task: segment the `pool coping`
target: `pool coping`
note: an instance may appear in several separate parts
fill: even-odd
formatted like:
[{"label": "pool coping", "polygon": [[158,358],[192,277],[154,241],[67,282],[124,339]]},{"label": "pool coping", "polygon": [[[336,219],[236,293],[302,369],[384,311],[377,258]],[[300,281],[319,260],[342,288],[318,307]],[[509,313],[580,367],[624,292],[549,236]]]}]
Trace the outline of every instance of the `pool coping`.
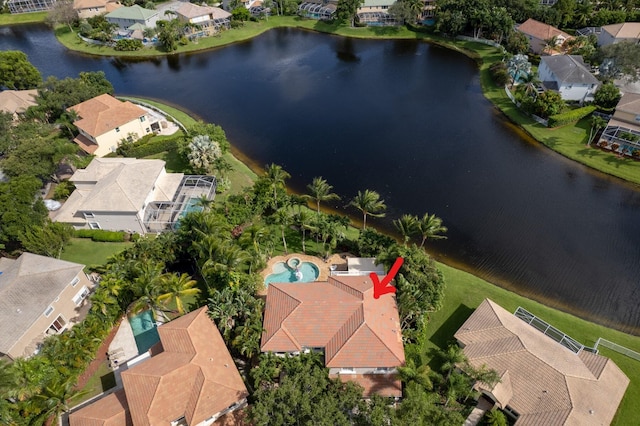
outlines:
[{"label": "pool coping", "polygon": [[267,276],[273,273],[273,266],[277,263],[282,262],[287,263],[288,260],[292,258],[298,258],[302,262],[307,262],[312,263],[317,267],[319,274],[315,282],[328,281],[330,274],[330,269],[331,265],[336,265],[336,270],[346,270],[347,264],[347,257],[353,256],[350,254],[334,254],[325,260],[318,257],[300,253],[291,253],[286,255],[275,256],[268,260],[267,265],[260,273],[263,285],[263,289],[258,293],[262,294],[266,294],[266,286],[264,286],[264,282]]}]

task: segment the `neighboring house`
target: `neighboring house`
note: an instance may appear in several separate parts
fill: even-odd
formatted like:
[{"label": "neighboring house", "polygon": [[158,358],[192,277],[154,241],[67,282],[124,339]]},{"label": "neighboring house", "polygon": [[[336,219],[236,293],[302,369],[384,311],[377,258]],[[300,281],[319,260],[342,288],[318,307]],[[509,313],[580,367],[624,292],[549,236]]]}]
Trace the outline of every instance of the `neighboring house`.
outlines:
[{"label": "neighboring house", "polygon": [[593,96],[600,85],[599,80],[593,75],[585,64],[581,56],[577,55],[557,55],[553,56],[542,56],[538,70],[538,77],[546,89],[559,92],[563,100],[584,102],[585,101],[593,100]]},{"label": "neighboring house", "polygon": [[48,335],[58,334],[72,326],[74,321],[79,314],[79,309],[91,291],[93,284],[83,272],[84,265],[24,252],[18,259],[0,258],[0,358],[4,356],[14,360],[19,357],[29,357],[38,351],[39,346]]},{"label": "neighboring house", "polygon": [[175,12],[179,20],[199,26],[191,32],[204,32],[208,35],[216,33],[222,28],[230,28],[231,13],[217,7],[201,6],[192,3],[182,2]]},{"label": "neighboring house", "polygon": [[166,173],[164,160],[154,159],[116,158],[95,158],[86,169],[78,169],[69,180],[77,187],[59,210],[51,213],[53,221],[72,224],[76,229],[87,229],[123,230],[136,233],[159,232],[172,228],[184,214],[198,208],[195,203],[202,195],[212,200],[215,195],[215,177],[209,176],[185,175],[181,173]]},{"label": "neighboring house", "polygon": [[46,11],[51,9],[55,4],[57,0],[9,0],[7,3],[11,14],[26,13],[31,12]]},{"label": "neighboring house", "polygon": [[598,44],[601,46],[605,46],[626,41],[634,43],[640,43],[640,22],[626,22],[622,23],[607,25],[602,27],[602,31],[598,35]]},{"label": "neighboring house", "polygon": [[358,8],[356,12],[359,24],[376,26],[397,25],[402,23],[401,21],[397,21],[394,16],[390,15],[388,12],[389,8],[397,1],[394,0],[364,0],[362,4]]},{"label": "neighboring house", "polygon": [[612,420],[630,381],[612,360],[580,348],[576,353],[486,298],[454,335],[472,366],[478,368],[484,366],[497,372],[501,380],[493,386],[478,382],[474,385],[515,421],[515,425],[608,425]]},{"label": "neighboring house", "polygon": [[369,275],[333,275],[325,282],[299,283],[270,283],[267,290],[261,347],[261,352],[273,352],[280,355],[312,351],[324,352],[324,360],[330,376],[345,381],[353,381],[363,386],[365,397],[374,394],[390,397],[402,397],[402,391],[396,367],[404,365],[405,360],[401,328],[394,294],[386,294],[377,299],[373,299],[373,285]]},{"label": "neighboring house", "polygon": [[36,105],[35,98],[38,94],[38,92],[35,88],[31,90],[8,90],[0,91],[0,112],[6,112],[12,114],[15,121],[22,114],[25,112],[28,107]]},{"label": "neighboring house", "polygon": [[74,121],[74,125],[78,128],[79,134],[74,140],[85,152],[100,157],[115,152],[123,139],[130,142],[159,129],[159,123],[151,121],[151,116],[142,108],[127,101],[122,102],[107,94],[103,94],[71,107],[66,110],[76,112],[79,119]]},{"label": "neighboring house", "polygon": [[568,40],[572,38],[570,35],[550,25],[529,18],[528,20],[516,27],[517,31],[524,34],[529,41],[531,51],[539,55],[544,53],[547,54],[557,54],[556,48],[550,51],[547,49],[547,41],[555,37],[556,39],[556,46],[560,47]]},{"label": "neighboring house", "polygon": [[222,416],[246,405],[247,390],[230,354],[217,328],[209,317],[206,306],[158,327],[161,348],[152,348],[153,355],[146,354],[129,362],[128,368],[121,366],[115,373],[120,374],[122,388],[70,414],[69,426],[197,426],[205,426],[213,424]]},{"label": "neighboring house", "polygon": [[615,112],[603,132],[598,145],[604,148],[613,150],[622,154],[640,158],[640,94],[630,93],[625,93],[617,104]]},{"label": "neighboring house", "polygon": [[73,8],[77,13],[79,19],[85,19],[99,15],[109,13],[123,6],[118,1],[112,0],[74,0]]},{"label": "neighboring house", "polygon": [[336,11],[338,2],[335,0],[326,1],[320,0],[313,0],[311,1],[303,1],[298,8],[298,15],[308,18],[322,20],[328,20],[332,18]]},{"label": "neighboring house", "polygon": [[106,20],[111,23],[118,25],[119,29],[124,30],[128,30],[131,25],[139,24],[149,28],[155,28],[157,20],[161,19],[157,10],[152,10],[146,9],[138,5],[136,5],[129,7],[121,7],[105,15]]}]

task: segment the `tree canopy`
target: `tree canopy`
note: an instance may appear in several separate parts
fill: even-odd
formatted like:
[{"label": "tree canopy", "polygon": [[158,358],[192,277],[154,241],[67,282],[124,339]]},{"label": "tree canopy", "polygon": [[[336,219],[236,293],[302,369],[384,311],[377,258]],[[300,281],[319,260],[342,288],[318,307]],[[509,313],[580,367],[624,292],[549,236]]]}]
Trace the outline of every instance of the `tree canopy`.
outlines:
[{"label": "tree canopy", "polygon": [[17,90],[32,89],[37,88],[42,81],[41,75],[37,68],[30,63],[25,53],[18,51],[0,51],[0,89],[4,88],[8,89]]}]

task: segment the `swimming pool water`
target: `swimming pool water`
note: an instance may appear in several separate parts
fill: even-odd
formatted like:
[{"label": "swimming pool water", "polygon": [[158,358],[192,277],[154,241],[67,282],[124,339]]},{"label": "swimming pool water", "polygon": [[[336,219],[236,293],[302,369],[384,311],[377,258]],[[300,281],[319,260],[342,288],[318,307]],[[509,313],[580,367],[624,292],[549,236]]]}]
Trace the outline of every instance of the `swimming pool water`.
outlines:
[{"label": "swimming pool water", "polygon": [[316,265],[310,262],[300,262],[299,269],[302,273],[302,279],[298,280],[295,275],[295,271],[287,266],[285,262],[278,262],[273,267],[273,273],[267,276],[265,280],[265,285],[276,282],[314,282],[320,274]]},{"label": "swimming pool water", "polygon": [[150,310],[141,312],[139,315],[131,316],[128,319],[131,326],[139,353],[141,354],[147,351],[160,340],[158,332]]}]

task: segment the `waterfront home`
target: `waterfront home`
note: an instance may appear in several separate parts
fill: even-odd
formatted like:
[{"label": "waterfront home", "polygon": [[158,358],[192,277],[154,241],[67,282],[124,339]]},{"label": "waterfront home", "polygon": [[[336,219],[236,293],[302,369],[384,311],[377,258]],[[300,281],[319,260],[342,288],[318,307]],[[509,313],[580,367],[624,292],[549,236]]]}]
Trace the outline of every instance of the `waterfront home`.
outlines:
[{"label": "waterfront home", "polygon": [[47,336],[61,333],[72,326],[79,315],[79,311],[94,285],[83,272],[84,265],[29,253],[24,253],[16,259],[0,258],[0,358],[4,357],[14,360],[19,357],[29,357],[38,351],[40,345]]},{"label": "waterfront home", "polygon": [[73,8],[77,13],[79,19],[85,19],[102,14],[109,13],[123,6],[119,1],[113,0],[74,0],[73,4]]},{"label": "waterfront home", "polygon": [[75,185],[75,189],[59,210],[50,213],[53,221],[71,224],[75,229],[100,229],[140,233],[159,232],[172,228],[184,214],[197,208],[196,199],[204,197],[211,200],[215,195],[215,178],[211,176],[185,175],[181,173],[166,173],[164,160],[154,159],[115,158],[94,158],[87,168],[77,170],[69,180]]},{"label": "waterfront home", "polygon": [[630,381],[613,361],[572,343],[578,343],[559,332],[555,333],[560,340],[553,339],[528,323],[507,311],[489,299],[485,299],[457,331],[455,337],[462,348],[471,366],[475,368],[485,367],[496,371],[501,379],[495,384],[476,382],[475,387],[489,400],[506,413],[516,425],[610,425]]},{"label": "waterfront home", "polygon": [[558,91],[563,100],[584,102],[593,100],[593,95],[600,85],[599,80],[593,75],[585,64],[582,57],[578,55],[557,55],[553,56],[542,56],[538,70],[538,79],[543,82],[544,89]]},{"label": "waterfront home", "polygon": [[73,123],[80,133],[74,140],[85,152],[100,157],[115,152],[122,141],[131,142],[160,128],[159,124],[142,108],[127,101],[123,102],[107,94],[103,94],[76,105],[70,107],[66,110],[75,112],[78,118]]},{"label": "waterfront home", "polygon": [[598,145],[603,148],[609,149],[625,155],[632,156],[636,158],[640,158],[640,94],[630,93],[625,93],[617,104],[615,112],[603,132]]},{"label": "waterfront home", "polygon": [[[560,47],[568,40],[572,38],[570,35],[550,25],[529,18],[527,21],[517,26],[516,30],[526,36],[529,41],[531,51],[539,55],[542,54],[557,54]],[[555,46],[550,49],[548,46],[548,41],[555,38]]]},{"label": "waterfront home", "polygon": [[601,46],[605,46],[616,43],[625,42],[640,43],[640,22],[625,22],[603,26],[601,31],[598,35],[598,44]]},{"label": "waterfront home", "polygon": [[44,11],[50,10],[55,4],[57,0],[10,0],[4,4],[7,4],[10,12],[12,14],[35,12]]},{"label": "waterfront home", "polygon": [[344,381],[353,381],[363,386],[365,398],[375,393],[386,397],[402,397],[402,390],[396,367],[404,365],[405,358],[397,305],[394,294],[386,294],[377,299],[373,298],[373,284],[368,274],[356,275],[333,275],[323,282],[299,283],[269,283],[267,290],[261,347],[261,352],[271,352],[281,355],[312,351],[323,352],[325,364],[329,371],[329,376]]},{"label": "waterfront home", "polygon": [[401,21],[397,21],[396,18],[388,13],[388,9],[397,1],[393,0],[364,0],[356,12],[358,23],[370,26],[387,26],[398,25],[402,23]]},{"label": "waterfront home", "polygon": [[120,30],[128,30],[131,25],[138,24],[145,26],[143,27],[151,28],[155,28],[157,20],[162,19],[157,10],[152,10],[146,9],[138,5],[136,5],[129,7],[121,7],[105,15],[106,20],[109,22],[117,25]]},{"label": "waterfront home", "polygon": [[229,29],[230,25],[231,13],[217,7],[201,6],[192,3],[182,2],[175,12],[179,20],[186,23],[197,25],[197,29],[192,30],[192,32],[200,33],[201,32],[205,35],[210,35],[218,32],[223,28]]},{"label": "waterfront home", "polygon": [[321,0],[314,0],[312,1],[303,1],[298,7],[298,15],[308,18],[322,20],[328,20],[332,18],[337,8],[337,0],[332,0],[325,2]]},{"label": "waterfront home", "polygon": [[121,366],[115,372],[121,380],[115,381],[123,384],[115,392],[94,401],[69,415],[69,426],[124,425],[143,426],[207,426],[213,424],[223,416],[245,406],[248,392],[233,360],[216,326],[208,316],[206,306],[156,328],[161,342],[148,352],[130,361],[127,365]]},{"label": "waterfront home", "polygon": [[31,106],[35,106],[36,104],[35,97],[39,94],[35,88],[30,90],[8,90],[0,91],[0,112],[5,112],[13,115],[14,120],[16,120]]}]

